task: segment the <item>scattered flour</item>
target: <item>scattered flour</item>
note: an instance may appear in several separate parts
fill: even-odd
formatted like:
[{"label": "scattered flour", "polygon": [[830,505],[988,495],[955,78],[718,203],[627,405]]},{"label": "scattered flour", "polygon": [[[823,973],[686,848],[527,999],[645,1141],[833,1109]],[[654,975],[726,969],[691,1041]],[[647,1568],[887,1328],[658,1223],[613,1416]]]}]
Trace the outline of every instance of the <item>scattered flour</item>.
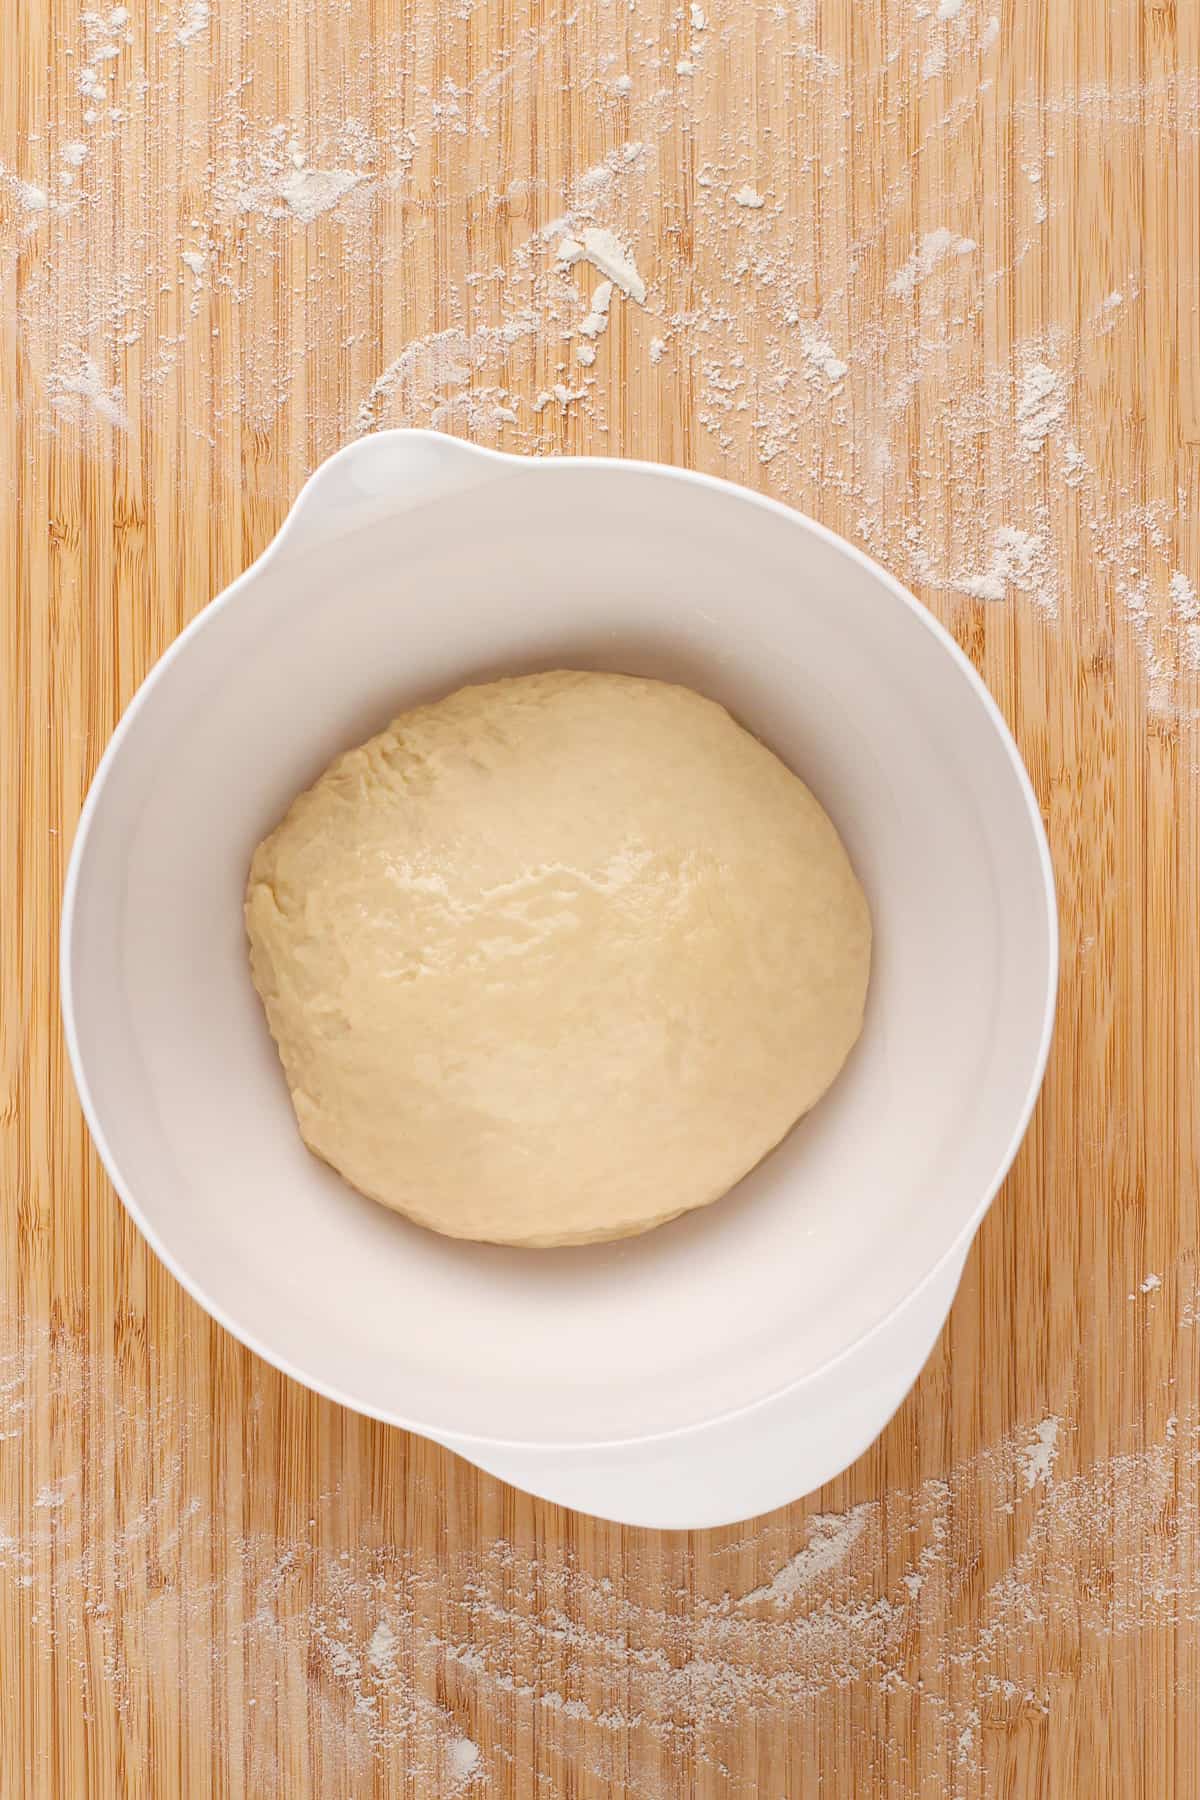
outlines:
[{"label": "scattered flour", "polygon": [[[902,1752],[918,1706],[928,1755],[944,1759],[947,1792],[972,1793],[983,1718],[994,1733],[1043,1717],[1068,1730],[1075,1694],[1052,1649],[1066,1642],[1091,1667],[1112,1640],[1200,1626],[1200,1419],[1176,1406],[1155,1437],[1061,1477],[1056,1468],[1065,1419],[1056,1414],[926,1478],[835,1513],[789,1508],[742,1530],[706,1535],[703,1560],[689,1537],[628,1535],[606,1569],[557,1540],[536,1542],[530,1513],[514,1540],[460,1536],[448,1549],[438,1522],[448,1473],[415,1494],[404,1536],[392,1539],[383,1515],[347,1525],[352,1498],[336,1488],[323,1492],[300,1530],[237,1535],[238,1507],[212,1501],[212,1410],[202,1389],[185,1405],[155,1372],[153,1407],[137,1375],[92,1366],[80,1343],[57,1328],[0,1354],[0,1478],[24,1465],[33,1483],[3,1482],[11,1510],[0,1513],[0,1584],[22,1594],[31,1672],[53,1657],[65,1700],[103,1708],[117,1726],[168,1700],[187,1669],[191,1729],[234,1719],[251,1736],[258,1792],[284,1791],[277,1745],[316,1735],[325,1790],[358,1793],[399,1767],[416,1793],[451,1796],[507,1788],[512,1770],[470,1721],[505,1716],[519,1735],[551,1733],[560,1782],[539,1789],[550,1800],[601,1784],[666,1800],[699,1768],[732,1800],[761,1796],[753,1761],[729,1766],[727,1732],[755,1727],[764,1742],[804,1743],[834,1706],[848,1706],[882,1751]],[[81,1395],[104,1392],[104,1430],[75,1434]],[[1000,1513],[1012,1517],[981,1565],[977,1521]],[[72,1460],[71,1479],[38,1465],[42,1453]],[[67,1421],[65,1437],[40,1430],[47,1405]],[[113,1483],[115,1468],[145,1471],[149,1479]]]},{"label": "scattered flour", "polygon": [[[493,361],[502,369],[516,346],[536,333],[536,323],[529,315],[510,320],[500,327],[481,327],[469,335],[456,327],[411,341],[374,382],[360,405],[355,425],[359,434],[374,429],[389,406],[399,404],[410,418],[415,413],[435,421],[454,395],[464,396],[473,375]],[[483,390],[482,398],[490,407],[496,404],[497,387],[489,386]]]},{"label": "scattered flour", "polygon": [[937,41],[928,49],[921,66],[921,73],[923,81],[930,81],[945,74],[949,59],[945,42]]},{"label": "scattered flour", "polygon": [[[1001,94],[980,59],[1000,45],[1001,20],[977,0],[927,0],[887,43],[842,61],[818,47],[811,3],[762,9],[746,27],[779,71],[792,130],[785,139],[756,129],[751,73],[734,69],[720,128],[670,71],[716,52],[716,18],[685,3],[670,52],[602,7],[586,46],[564,15],[546,15],[519,41],[466,54],[464,7],[422,8],[400,28],[380,22],[362,63],[309,54],[318,33],[343,29],[302,0],[287,24],[305,43],[306,89],[293,116],[262,85],[207,81],[213,20],[208,0],[171,0],[153,26],[124,7],[84,11],[61,24],[62,110],[28,118],[19,171],[0,171],[0,255],[15,264],[13,326],[43,429],[140,432],[179,412],[189,349],[212,342],[210,414],[185,426],[197,438],[245,429],[270,435],[285,418],[309,465],[355,432],[388,422],[433,425],[530,451],[546,448],[567,369],[592,369],[607,342],[546,246],[559,244],[625,297],[648,303],[638,257],[654,256],[652,304],[628,326],[633,355],[694,398],[691,457],[825,516],[952,616],[960,595],[1056,617],[1068,567],[1071,603],[1122,646],[1112,679],[1140,682],[1151,718],[1182,732],[1195,724],[1200,653],[1182,489],[1135,444],[1111,444],[1103,407],[1108,359],[1133,353],[1145,327],[1142,269],[1119,220],[1107,277],[1073,309],[1045,278],[1071,202],[1054,169],[1100,184],[1113,153],[1133,150],[1150,121],[1192,138],[1200,127],[1195,87],[1150,76],[1140,89],[1050,83],[1038,96]],[[862,150],[854,126],[897,57],[932,83],[915,145],[904,109],[881,112],[875,153],[892,168],[973,166],[999,124],[1031,179],[974,194],[971,236],[914,212],[911,180],[893,181],[865,217],[844,176]],[[575,169],[498,176],[513,111],[565,69],[596,124]],[[621,452],[610,384],[591,382],[565,404],[584,415],[591,442]],[[1017,275],[1040,309],[1022,342],[991,296]],[[685,129],[696,178],[675,193],[659,148]],[[476,268],[433,247],[461,244],[468,229],[483,249]],[[147,178],[144,146],[165,131],[175,147]],[[486,191],[506,220],[501,236],[472,208]],[[172,189],[180,167],[188,170],[187,215],[177,217]],[[447,161],[472,173],[462,193],[444,179]],[[231,341],[221,317],[256,320]],[[1073,524],[1046,496],[1069,490]]]},{"label": "scattered flour", "polygon": [[1190,620],[1200,620],[1200,603],[1195,586],[1184,573],[1177,571],[1170,577],[1169,590],[1172,603],[1181,619]]},{"label": "scattered flour", "polygon": [[810,1536],[808,1544],[794,1555],[767,1585],[754,1589],[741,1600],[741,1607],[751,1607],[765,1600],[780,1610],[807,1590],[817,1578],[837,1568],[861,1536],[876,1509],[873,1503],[866,1503],[843,1515],[814,1514],[809,1520]]},{"label": "scattered flour", "polygon": [[607,328],[614,287],[613,281],[607,280],[597,285],[592,293],[589,311],[579,326],[579,332],[584,337],[595,338],[603,334]]},{"label": "scattered flour", "polygon": [[1045,608],[1052,604],[1053,591],[1047,567],[1047,550],[1043,536],[1011,526],[1002,526],[995,531],[992,542],[992,556],[987,569],[976,573],[963,572],[954,578],[953,585],[956,590],[977,600],[1003,601],[1011,589],[1036,594]]},{"label": "scattered flour", "polygon": [[481,1757],[478,1745],[469,1739],[460,1737],[452,1740],[446,1747],[446,1768],[449,1782],[448,1793],[457,1793],[480,1772]]},{"label": "scattered flour", "polygon": [[581,260],[587,260],[626,296],[640,303],[646,300],[646,287],[632,257],[613,233],[606,228],[588,227],[582,231],[580,240],[568,235],[560,239],[557,249],[558,262],[569,266]]},{"label": "scattered flour", "polygon": [[[363,71],[340,63],[304,96],[312,137],[296,152],[270,93],[217,80],[181,151],[190,193],[178,236],[155,229],[175,195],[160,186],[137,198],[104,170],[140,170],[139,147],[206,68],[211,17],[206,0],[169,7],[149,60],[147,14],[81,14],[62,72],[62,112],[35,119],[19,176],[7,174],[0,253],[18,267],[12,327],[51,428],[85,445],[177,412],[184,347],[217,324],[216,296],[237,308],[264,287],[288,301],[287,256],[311,248],[303,327],[243,348],[214,384],[214,429],[271,434],[282,416],[315,457],[382,423],[430,423],[535,449],[546,412],[577,405],[601,435],[613,424],[596,395],[555,380],[581,307],[572,283],[545,265],[551,211],[601,278],[642,303],[647,290],[627,244],[653,256],[654,305],[636,352],[698,396],[695,458],[815,510],[836,505],[862,545],[952,609],[955,593],[1052,616],[1064,543],[1046,520],[1040,483],[1070,487],[1079,548],[1115,625],[1135,639],[1150,711],[1180,727],[1182,674],[1200,672],[1200,613],[1174,484],[1115,452],[1079,367],[1094,317],[1114,347],[1140,328],[1137,262],[1115,261],[1082,315],[1038,318],[1036,344],[983,338],[988,293],[1020,268],[1032,294],[1056,202],[1044,134],[1098,182],[1119,139],[1155,123],[1193,141],[1199,126],[1194,82],[1061,86],[1006,102],[998,117],[1042,176],[970,222],[989,254],[944,226],[912,239],[912,183],[899,180],[864,220],[836,173],[856,154],[852,122],[876,93],[881,69],[844,67],[802,37],[807,0],[746,22],[789,77],[787,150],[736,124],[712,133],[665,51],[627,33],[622,8],[599,8],[593,62],[564,12],[451,89],[430,71],[462,67],[466,2],[380,39]],[[32,1360],[0,1356],[0,1458],[24,1456],[32,1418],[53,1400],[67,1463],[29,1469],[0,1520],[0,1577],[29,1609],[25,1651],[37,1680],[52,1655],[65,1701],[135,1721],[185,1667],[216,1728],[248,1692],[260,1792],[276,1791],[274,1745],[317,1731],[330,1792],[364,1792],[399,1768],[414,1793],[451,1794],[513,1783],[472,1722],[475,1709],[506,1709],[527,1735],[553,1730],[565,1792],[683,1793],[685,1778],[741,1800],[759,1792],[724,1764],[730,1730],[802,1734],[830,1706],[850,1706],[902,1767],[916,1710],[944,1761],[947,1793],[978,1793],[984,1733],[1070,1723],[1071,1694],[1055,1656],[1099,1663],[1111,1642],[1200,1628],[1200,1425],[1186,1405],[1067,1478],[1057,1473],[1066,1416],[1028,1424],[985,1452],[838,1514],[789,1509],[726,1543],[727,1582],[705,1589],[686,1540],[629,1546],[603,1576],[565,1547],[481,1540],[447,1553],[441,1541],[345,1533],[345,1496],[324,1496],[311,1532],[238,1536],[235,1513],[212,1510],[212,1415],[155,1385],[153,1409],[128,1367],[89,1369],[63,1331]],[[534,95],[569,41],[582,97],[655,148],[683,112],[702,178],[682,237],[653,151],[619,147],[554,191],[532,172],[501,194],[513,246],[438,295],[437,331],[421,335],[398,301],[435,228],[451,236],[492,185],[511,107]],[[952,103],[931,102],[918,148],[950,169],[978,155],[1001,19],[943,0],[903,40]],[[750,167],[769,193],[801,197],[751,222],[730,212],[730,186]],[[984,1575],[972,1520],[1013,1509],[1013,1544]],[[163,317],[181,262],[206,289],[201,314]],[[910,114],[878,122],[894,167],[911,167]],[[302,33],[337,30],[338,10],[298,6],[287,24]],[[946,483],[923,487],[905,444],[917,431]],[[477,181],[456,211],[439,171],[450,156]],[[317,219],[337,213],[337,253],[317,259]],[[377,362],[356,347],[377,340],[374,282],[390,309]],[[88,1389],[104,1395],[101,1429],[78,1431]],[[315,349],[342,359],[337,382],[312,381]],[[1184,1343],[1200,1325],[1200,1287],[1180,1304]],[[443,1496],[430,1490],[417,1510],[435,1518]],[[163,1439],[180,1443],[178,1464],[162,1464]],[[61,164],[87,179],[61,192]]]},{"label": "scattered flour", "polygon": [[49,376],[47,387],[51,405],[61,417],[80,420],[89,412],[96,418],[120,430],[128,430],[129,421],[120,387],[116,384],[107,385],[97,365],[92,358],[80,351],[65,353]]},{"label": "scattered flour", "polygon": [[1061,1421],[1058,1417],[1052,1416],[1043,1420],[1035,1429],[1034,1437],[1027,1445],[1022,1453],[1022,1471],[1026,1488],[1031,1490],[1040,1482],[1045,1483],[1049,1482],[1057,1453],[1058,1437]]},{"label": "scattered flour", "polygon": [[347,192],[363,179],[360,173],[347,170],[306,169],[297,169],[280,181],[278,191],[281,199],[295,218],[306,224],[337,205]]},{"label": "scattered flour", "polygon": [[246,184],[236,195],[236,210],[269,218],[291,218],[305,226],[337,206],[344,197],[365,178],[360,172],[342,169],[320,169],[294,166]]},{"label": "scattered flour", "polygon": [[808,369],[814,374],[822,376],[830,383],[839,383],[848,373],[848,364],[837,356],[829,339],[816,325],[809,322],[800,322],[800,343]]},{"label": "scattered flour", "polygon": [[20,204],[29,212],[39,212],[47,210],[49,206],[49,198],[45,189],[34,183],[20,180],[17,184],[17,193]]},{"label": "scattered flour", "polygon": [[1192,673],[1200,673],[1200,603],[1194,583],[1180,570],[1170,576],[1168,591],[1172,611],[1171,630],[1177,646],[1179,659],[1184,669]]},{"label": "scattered flour", "polygon": [[1064,420],[1065,408],[1061,379],[1058,373],[1043,361],[1029,363],[1022,376],[1016,400],[1015,415],[1020,441],[1027,455],[1035,455],[1043,449],[1050,434]]},{"label": "scattered flour", "polygon": [[185,0],[180,13],[180,20],[175,39],[178,46],[185,46],[207,33],[211,20],[211,11],[210,0]]},{"label": "scattered flour", "polygon": [[386,1676],[391,1670],[394,1664],[400,1640],[386,1621],[380,1621],[371,1637],[367,1649],[367,1657],[371,1667],[377,1674]]},{"label": "scattered flour", "polygon": [[898,297],[910,297],[920,284],[946,257],[953,255],[966,257],[978,248],[973,239],[959,236],[945,227],[940,227],[924,235],[906,262],[897,272],[889,284],[889,292]]}]

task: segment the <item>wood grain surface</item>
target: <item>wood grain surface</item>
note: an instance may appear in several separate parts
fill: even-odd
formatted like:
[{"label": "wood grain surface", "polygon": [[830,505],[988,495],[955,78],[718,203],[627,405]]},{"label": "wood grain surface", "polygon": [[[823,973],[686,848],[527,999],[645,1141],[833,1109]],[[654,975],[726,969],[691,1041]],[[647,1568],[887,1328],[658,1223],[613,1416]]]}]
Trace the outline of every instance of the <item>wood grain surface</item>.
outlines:
[{"label": "wood grain surface", "polygon": [[[695,8],[620,0],[130,0],[129,17],[48,0],[8,0],[0,65],[0,533],[3,539],[0,1469],[0,1795],[9,1796],[744,1796],[1200,1796],[1200,1259],[1200,811],[1198,75],[1200,8],[1182,0],[716,0]],[[1064,951],[1058,1036],[1035,1125],[973,1251],[950,1322],[918,1386],[879,1442],[829,1490],[740,1529],[683,1537],[618,1530],[530,1501],[429,1445],[321,1402],[240,1348],[183,1294],[131,1228],[90,1147],[65,1061],[54,960],[64,867],[86,785],[123,706],[178,630],[270,540],[307,470],[359,430],[427,423],[520,450],[606,451],[713,469],[795,503],[869,549],[911,583],[974,658],[1019,739],[1045,812],[1059,881]],[[618,300],[592,366],[576,360],[586,272],[557,273],[550,224],[564,217],[613,229],[647,279],[646,305]]]}]

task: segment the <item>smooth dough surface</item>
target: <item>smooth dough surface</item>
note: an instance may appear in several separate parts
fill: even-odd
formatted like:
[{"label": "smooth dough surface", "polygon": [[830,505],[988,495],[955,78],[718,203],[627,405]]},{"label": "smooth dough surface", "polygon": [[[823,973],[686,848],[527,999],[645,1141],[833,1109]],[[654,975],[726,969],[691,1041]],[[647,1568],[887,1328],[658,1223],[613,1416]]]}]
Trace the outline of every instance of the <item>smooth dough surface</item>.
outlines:
[{"label": "smooth dough surface", "polygon": [[254,853],[245,905],[253,978],[264,1003],[305,1143],[366,1195],[448,1235],[531,1246],[583,1243],[638,1233],[719,1198],[775,1146],[832,1083],[862,1027],[872,937],[867,903],[832,823],[801,781],[718,705],[683,687],[621,676],[559,671],[470,687],[400,716],[386,731],[336,760]]}]

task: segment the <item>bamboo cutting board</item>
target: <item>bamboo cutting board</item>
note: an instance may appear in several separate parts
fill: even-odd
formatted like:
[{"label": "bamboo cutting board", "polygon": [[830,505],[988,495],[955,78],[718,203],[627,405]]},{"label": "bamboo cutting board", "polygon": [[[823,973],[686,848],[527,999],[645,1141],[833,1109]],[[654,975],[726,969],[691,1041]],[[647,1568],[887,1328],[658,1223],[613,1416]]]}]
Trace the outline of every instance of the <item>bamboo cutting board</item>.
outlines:
[{"label": "bamboo cutting board", "polygon": [[[0,86],[3,554],[3,1310],[0,1314],[0,1794],[11,1796],[670,1796],[1200,1796],[1200,1377],[1198,906],[1200,888],[1199,323],[1200,11],[1177,0],[705,0],[689,7],[598,0],[132,0],[127,12],[31,0],[10,9]],[[1046,815],[1059,882],[1064,955],[1058,1037],[1035,1125],[974,1249],[951,1320],[917,1388],[876,1447],[827,1491],[743,1528],[684,1537],[618,1530],[529,1501],[424,1443],[317,1401],[241,1349],[180,1293],[130,1228],[90,1149],[66,1067],[55,990],[56,925],[64,867],[86,784],[123,705],[177,631],[270,540],[307,470],[355,433],[409,422],[520,450],[606,451],[716,470],[794,503],[866,547],[911,584],[972,655],[1018,736]],[[579,330],[592,285],[553,254],[561,223],[612,231],[647,283],[645,304],[617,297],[590,363]]]}]

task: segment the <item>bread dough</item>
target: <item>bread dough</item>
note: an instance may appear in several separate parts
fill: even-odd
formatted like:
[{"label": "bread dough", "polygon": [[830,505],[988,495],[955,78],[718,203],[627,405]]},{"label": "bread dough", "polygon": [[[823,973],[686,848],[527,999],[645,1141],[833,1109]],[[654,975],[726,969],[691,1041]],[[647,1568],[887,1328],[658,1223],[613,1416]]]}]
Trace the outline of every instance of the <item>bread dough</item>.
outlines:
[{"label": "bread dough", "polygon": [[559,671],[474,686],[402,715],[384,732],[336,760],[253,855],[246,904],[252,971],[282,1061],[304,1142],[366,1195],[448,1235],[527,1246],[578,1244],[640,1233],[725,1194],[830,1087],[861,1029],[871,955],[868,905],[832,823],[801,781],[718,705],[683,687],[622,676]]}]

